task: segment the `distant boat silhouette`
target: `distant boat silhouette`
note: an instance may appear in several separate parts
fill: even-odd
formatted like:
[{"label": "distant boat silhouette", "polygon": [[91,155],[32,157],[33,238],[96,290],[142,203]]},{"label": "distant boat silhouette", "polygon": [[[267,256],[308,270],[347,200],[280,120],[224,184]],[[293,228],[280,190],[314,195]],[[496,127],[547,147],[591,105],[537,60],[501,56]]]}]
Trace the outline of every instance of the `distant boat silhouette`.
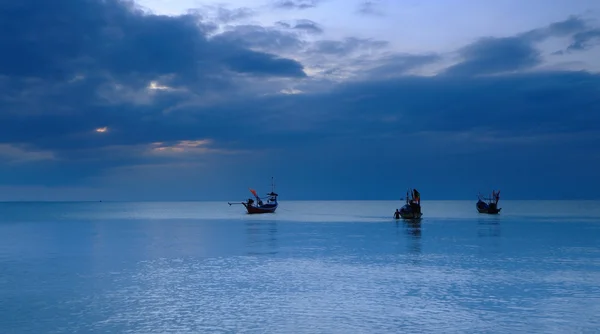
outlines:
[{"label": "distant boat silhouette", "polygon": [[422,214],[420,202],[420,193],[415,189],[408,189],[406,197],[406,203],[399,211],[397,210],[395,214],[396,219],[399,219],[398,215],[404,219],[418,219],[422,217]]},{"label": "distant boat silhouette", "polygon": [[500,191],[492,190],[492,196],[489,198],[483,197],[480,193],[478,196],[478,200],[476,204],[477,211],[480,213],[491,214],[498,214],[501,210],[501,208],[498,208],[498,203],[500,198],[499,195]]},{"label": "distant boat silhouette", "polygon": [[274,183],[272,177],[272,187],[271,192],[267,194],[266,203],[263,202],[254,189],[249,189],[254,196],[256,200],[249,198],[246,202],[236,203],[228,203],[229,205],[236,204],[242,204],[247,210],[248,214],[274,213],[278,206],[278,202],[277,200],[278,194],[274,192]]}]

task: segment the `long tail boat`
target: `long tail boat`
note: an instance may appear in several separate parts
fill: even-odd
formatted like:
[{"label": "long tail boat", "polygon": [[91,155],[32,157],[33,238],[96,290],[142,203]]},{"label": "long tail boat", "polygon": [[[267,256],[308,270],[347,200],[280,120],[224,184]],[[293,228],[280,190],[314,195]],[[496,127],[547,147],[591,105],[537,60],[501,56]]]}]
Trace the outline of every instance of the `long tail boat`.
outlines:
[{"label": "long tail boat", "polygon": [[[233,204],[242,204],[247,210],[248,215],[249,214],[274,213],[278,206],[277,198],[278,194],[274,192],[274,183],[272,177],[271,192],[267,194],[267,196],[262,198],[258,196],[257,192],[253,189],[249,189],[252,194],[253,194],[255,199],[249,198],[247,201],[239,203],[227,203],[231,206]],[[262,202],[264,198],[267,202]]]},{"label": "long tail boat", "polygon": [[501,210],[501,208],[498,208],[498,203],[500,198],[499,195],[500,191],[492,190],[492,196],[488,198],[484,197],[480,194],[478,196],[478,200],[476,204],[477,211],[480,213],[491,214],[498,214]]},{"label": "long tail boat", "polygon": [[406,201],[405,205],[401,208],[398,215],[404,219],[421,219],[422,215],[420,200],[420,193],[415,189],[408,189],[406,196]]}]

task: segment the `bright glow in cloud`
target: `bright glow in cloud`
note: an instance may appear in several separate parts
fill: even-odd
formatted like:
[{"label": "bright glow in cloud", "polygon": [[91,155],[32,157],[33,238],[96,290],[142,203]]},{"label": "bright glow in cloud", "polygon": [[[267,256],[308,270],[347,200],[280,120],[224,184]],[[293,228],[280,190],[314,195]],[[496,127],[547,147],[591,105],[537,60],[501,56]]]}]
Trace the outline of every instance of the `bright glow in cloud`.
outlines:
[{"label": "bright glow in cloud", "polygon": [[304,92],[302,91],[297,89],[291,88],[289,89],[282,89],[280,92],[280,93],[288,95],[301,94]]},{"label": "bright glow in cloud", "polygon": [[153,90],[170,90],[173,88],[164,85],[160,85],[158,82],[154,81],[153,81],[149,84],[148,89]]},{"label": "bright glow in cloud", "polygon": [[155,153],[205,153],[209,151],[208,145],[212,144],[212,140],[206,139],[204,140],[186,140],[180,141],[172,145],[169,145],[162,142],[157,142],[152,144],[151,150]]},{"label": "bright glow in cloud", "polygon": [[101,128],[97,128],[96,127],[95,132],[100,133],[104,133],[108,131],[108,127],[99,127]]}]

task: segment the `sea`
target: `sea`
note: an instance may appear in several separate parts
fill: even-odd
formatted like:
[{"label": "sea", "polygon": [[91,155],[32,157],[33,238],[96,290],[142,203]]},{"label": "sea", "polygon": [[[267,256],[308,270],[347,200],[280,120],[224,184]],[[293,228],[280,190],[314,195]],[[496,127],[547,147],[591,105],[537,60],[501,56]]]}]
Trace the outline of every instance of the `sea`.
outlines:
[{"label": "sea", "polygon": [[600,333],[600,201],[500,201],[501,215],[477,214],[474,201],[423,201],[423,220],[414,222],[393,219],[393,212],[403,204],[397,201],[282,201],[275,214],[247,215],[242,206],[218,202],[0,202],[0,333],[438,333]]}]

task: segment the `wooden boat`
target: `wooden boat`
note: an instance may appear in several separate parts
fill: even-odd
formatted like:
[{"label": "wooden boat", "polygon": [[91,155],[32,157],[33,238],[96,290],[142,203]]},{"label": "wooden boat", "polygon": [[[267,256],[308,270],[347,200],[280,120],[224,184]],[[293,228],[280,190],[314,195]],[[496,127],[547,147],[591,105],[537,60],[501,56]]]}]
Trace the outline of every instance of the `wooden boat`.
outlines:
[{"label": "wooden boat", "polygon": [[397,218],[399,214],[399,216],[404,219],[420,219],[422,216],[420,201],[420,193],[415,189],[408,189],[406,197],[406,203],[395,215]]},{"label": "wooden boat", "polygon": [[501,208],[498,208],[499,195],[500,191],[496,191],[492,190],[492,196],[489,198],[483,197],[480,193],[478,196],[478,200],[476,204],[477,211],[480,213],[491,214],[498,214],[501,210]]},{"label": "wooden boat", "polygon": [[[273,177],[272,180],[272,187],[271,192],[266,195],[268,196],[264,198],[260,198],[257,193],[254,189],[249,189],[252,194],[254,195],[255,199],[249,198],[247,201],[239,203],[228,203],[229,205],[236,204],[242,204],[247,210],[248,215],[249,214],[274,213],[278,206],[277,198],[278,194],[274,192],[274,188]],[[263,202],[263,199],[266,199],[266,202]]]}]

